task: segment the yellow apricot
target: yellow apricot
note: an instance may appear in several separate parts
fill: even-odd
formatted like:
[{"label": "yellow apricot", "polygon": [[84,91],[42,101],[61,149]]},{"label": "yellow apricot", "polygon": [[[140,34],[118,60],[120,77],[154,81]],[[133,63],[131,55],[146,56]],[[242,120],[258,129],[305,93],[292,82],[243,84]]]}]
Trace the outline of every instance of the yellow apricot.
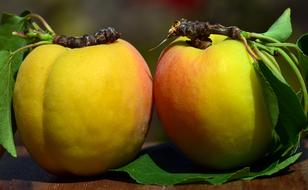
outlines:
[{"label": "yellow apricot", "polygon": [[141,147],[148,129],[152,100],[152,81],[150,72],[144,60],[134,47],[124,40],[119,39],[115,43],[72,49],[63,47],[59,45],[43,45],[36,48],[25,58],[19,70],[15,87],[13,101],[17,126],[23,142],[32,157],[40,166],[53,173],[58,174],[71,173],[77,175],[93,175],[101,173],[111,168],[118,167],[133,159]]}]

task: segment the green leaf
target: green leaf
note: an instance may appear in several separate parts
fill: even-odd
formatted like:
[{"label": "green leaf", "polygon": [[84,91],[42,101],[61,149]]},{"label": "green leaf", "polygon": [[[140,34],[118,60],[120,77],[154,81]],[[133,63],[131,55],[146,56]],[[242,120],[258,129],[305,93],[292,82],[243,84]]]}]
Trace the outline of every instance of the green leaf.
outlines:
[{"label": "green leaf", "polygon": [[277,97],[269,82],[263,74],[259,67],[260,66],[256,63],[253,64],[253,65],[257,74],[258,74],[259,78],[260,81],[263,88],[263,95],[265,99],[269,114],[271,119],[272,125],[274,127],[277,125],[279,114],[278,98]]},{"label": "green leaf", "polygon": [[276,95],[278,99],[279,112],[279,116],[277,126],[274,128],[279,137],[281,143],[285,148],[285,150],[293,150],[298,147],[300,132],[304,129],[307,123],[307,119],[304,111],[302,107],[299,99],[296,94],[290,86],[286,83],[278,79],[266,65],[261,61],[259,61],[259,66],[262,73],[270,84]]},{"label": "green leaf", "polygon": [[25,17],[21,17],[11,14],[6,13],[2,15],[0,23],[0,50],[6,50],[13,51],[19,48],[24,45],[25,45],[25,40],[19,37],[15,36],[12,35],[12,32],[15,31],[23,31],[26,21],[24,18]]},{"label": "green leaf", "polygon": [[254,179],[258,177],[270,176],[286,168],[297,161],[300,157],[302,153],[298,153],[289,157],[272,162],[268,167],[258,172],[254,172],[254,171],[251,172],[249,177],[243,179],[247,180],[251,180]]},{"label": "green leaf", "polygon": [[[207,182],[211,184],[221,184],[226,182],[232,180],[238,179],[248,175],[249,173],[249,168],[247,167],[241,169],[233,172],[219,173],[196,173],[174,172],[170,172],[166,171],[158,166],[158,164],[153,161],[152,157],[156,157],[149,154],[143,154],[134,161],[123,167],[117,169],[111,170],[114,171],[121,172],[125,172],[129,174],[131,178],[132,178],[137,182],[142,184],[165,185],[171,185],[188,183],[203,182]],[[177,151],[171,150],[171,154],[176,154]],[[165,146],[160,146],[163,148]]]},{"label": "green leaf", "polygon": [[287,40],[290,36],[292,33],[292,28],[290,15],[291,13],[290,7],[283,12],[283,13],[274,23],[267,31],[268,32],[262,33],[266,36],[272,37],[273,38],[281,42],[283,42]]},{"label": "green leaf", "polygon": [[299,153],[287,158],[281,158],[263,163],[262,167],[258,166],[250,167],[244,167],[237,170],[229,171],[210,171],[203,169],[199,166],[194,164],[194,163],[183,156],[175,147],[168,144],[164,144],[152,147],[147,149],[135,160],[127,165],[120,168],[111,170],[114,172],[125,172],[138,183],[150,185],[171,185],[189,183],[197,183],[222,184],[229,181],[242,179],[244,180],[248,180],[264,176],[268,176],[278,172],[284,169],[294,162],[300,157],[301,153]]},{"label": "green leaf", "polygon": [[0,143],[12,156],[16,156],[16,152],[13,137],[13,125],[14,121],[12,109],[12,96],[15,80],[16,75],[20,65],[25,54],[21,52],[13,54],[11,53],[27,44],[26,40],[20,38],[12,35],[12,31],[23,31],[28,23],[28,21],[21,17],[11,14],[5,14],[2,14],[0,22]]},{"label": "green leaf", "polygon": [[6,50],[2,50],[1,52],[0,50],[0,119],[0,144],[12,155],[16,157],[16,152],[14,143],[13,139],[12,124],[12,109],[11,105],[12,103],[12,93],[13,89],[14,81],[11,68],[11,64],[9,64],[10,60],[10,52]]},{"label": "green leaf", "polygon": [[308,78],[308,33],[304,33],[300,38],[298,38],[297,42],[297,46],[299,47],[301,51],[299,60],[304,72],[303,75],[304,73],[305,80],[307,84]]}]

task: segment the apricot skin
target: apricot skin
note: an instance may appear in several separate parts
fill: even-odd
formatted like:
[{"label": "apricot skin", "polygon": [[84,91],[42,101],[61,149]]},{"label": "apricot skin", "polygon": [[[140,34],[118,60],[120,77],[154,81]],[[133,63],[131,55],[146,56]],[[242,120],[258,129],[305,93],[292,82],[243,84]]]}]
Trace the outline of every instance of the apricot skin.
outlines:
[{"label": "apricot skin", "polygon": [[212,36],[213,40],[213,45],[204,50],[188,46],[185,42],[186,38],[181,38],[172,43],[169,47],[164,50],[158,62],[157,70],[154,79],[154,100],[156,104],[158,115],[168,136],[187,156],[196,162],[208,168],[215,169],[230,169],[248,165],[265,155],[272,140],[272,128],[268,112],[266,107],[261,84],[252,64],[252,60],[241,42],[234,40],[224,40],[226,37],[218,36]]},{"label": "apricot skin", "polygon": [[119,167],[134,158],[142,146],[148,127],[152,103],[152,81],[150,72],[144,60],[134,47],[124,40],[120,39],[111,44],[91,46],[82,48],[71,49],[56,45],[43,45],[36,48],[28,55],[20,67],[14,91],[13,101],[17,126],[23,142],[33,159],[42,167],[52,173],[59,174],[72,174],[85,176],[99,174],[111,168]]}]

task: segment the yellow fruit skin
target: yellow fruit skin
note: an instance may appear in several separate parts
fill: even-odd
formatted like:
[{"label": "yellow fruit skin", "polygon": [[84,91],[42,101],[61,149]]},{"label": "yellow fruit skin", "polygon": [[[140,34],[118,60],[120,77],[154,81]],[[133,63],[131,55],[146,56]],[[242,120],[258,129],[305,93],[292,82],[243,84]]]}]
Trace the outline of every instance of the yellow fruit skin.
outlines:
[{"label": "yellow fruit skin", "polygon": [[263,96],[262,88],[252,64],[252,60],[247,53],[242,43],[234,40],[222,40],[226,37],[218,36],[211,37],[214,38],[213,45],[204,50],[188,46],[185,42],[186,38],[180,38],[164,51],[159,60],[157,69],[154,80],[154,100],[156,104],[159,117],[170,139],[190,158],[203,166],[214,169],[229,169],[250,164],[255,161],[266,153],[272,138],[272,127]]},{"label": "yellow fruit skin", "polygon": [[128,162],[138,153],[146,135],[152,104],[152,81],[150,72],[144,60],[134,47],[127,42],[121,39],[111,44],[92,46],[74,49],[65,48],[58,45],[45,45],[35,48],[26,58],[20,67],[14,91],[13,103],[17,125],[22,141],[33,158],[40,166],[53,173],[58,174],[71,173],[77,175],[93,175],[101,173],[111,168],[118,167]]}]

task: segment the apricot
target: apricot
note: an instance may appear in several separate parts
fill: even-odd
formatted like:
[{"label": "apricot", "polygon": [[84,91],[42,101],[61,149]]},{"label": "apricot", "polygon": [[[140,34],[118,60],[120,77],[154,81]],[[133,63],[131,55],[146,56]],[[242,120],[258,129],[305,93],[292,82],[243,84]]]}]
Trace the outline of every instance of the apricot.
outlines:
[{"label": "apricot", "polygon": [[152,98],[152,81],[150,72],[145,61],[135,48],[126,41],[120,39],[113,43],[72,49],[57,45],[43,45],[36,48],[25,58],[19,70],[14,91],[13,102],[17,126],[23,143],[34,160],[42,167],[48,171],[55,174],[95,175],[104,172],[108,169],[118,167],[132,160],[141,148],[148,129],[148,124],[151,112]]},{"label": "apricot", "polygon": [[156,104],[158,115],[168,136],[186,155],[194,161],[208,168],[215,169],[230,169],[248,165],[263,157],[267,152],[272,141],[272,126],[263,94],[262,86],[258,76],[253,66],[253,61],[242,43],[236,40],[227,39],[225,36],[213,35],[210,37],[213,41],[212,45],[204,50],[189,46],[186,42],[187,39],[183,37],[179,38],[164,50],[158,62],[157,70],[154,79],[154,100]]}]

